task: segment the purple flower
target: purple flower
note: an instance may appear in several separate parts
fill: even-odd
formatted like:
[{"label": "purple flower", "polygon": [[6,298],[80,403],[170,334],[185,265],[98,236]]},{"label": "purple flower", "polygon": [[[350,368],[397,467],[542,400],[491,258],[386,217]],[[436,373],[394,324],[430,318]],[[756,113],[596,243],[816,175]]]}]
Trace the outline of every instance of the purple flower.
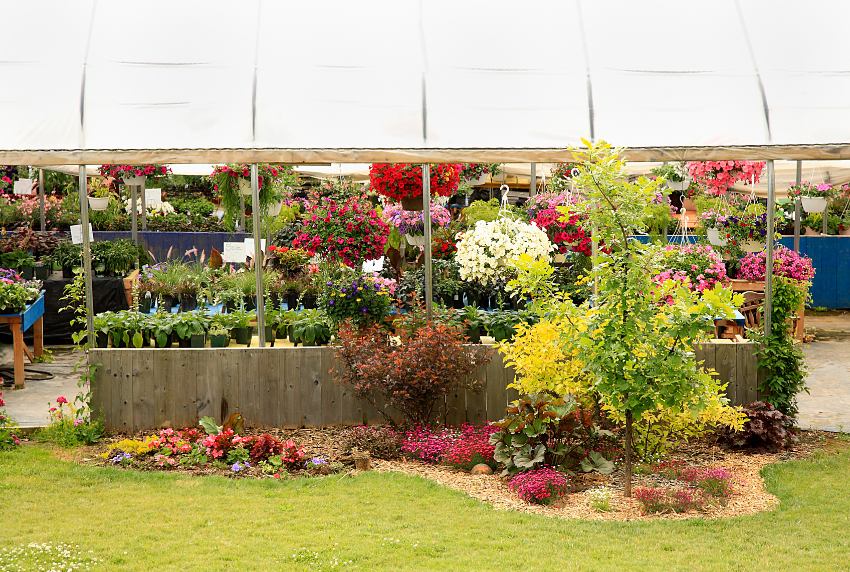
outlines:
[{"label": "purple flower", "polygon": [[362,307],[361,309],[363,313],[367,313],[367,309],[366,307]]},{"label": "purple flower", "polygon": [[329,302],[329,305],[332,306],[334,305],[335,301],[331,299]]}]

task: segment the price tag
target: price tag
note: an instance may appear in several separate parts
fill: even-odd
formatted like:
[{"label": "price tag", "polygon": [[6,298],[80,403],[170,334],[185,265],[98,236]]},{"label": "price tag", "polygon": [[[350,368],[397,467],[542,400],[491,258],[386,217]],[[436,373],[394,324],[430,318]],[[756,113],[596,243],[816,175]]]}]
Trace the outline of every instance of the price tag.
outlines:
[{"label": "price tag", "polygon": [[384,262],[384,258],[383,256],[375,260],[367,260],[363,262],[362,269],[363,272],[380,272],[383,268]]},{"label": "price tag", "polygon": [[152,189],[145,189],[145,202],[146,206],[157,206],[162,203],[161,188],[154,188]]},{"label": "price tag", "polygon": [[[74,244],[83,244],[82,225],[71,225],[70,230],[72,242]],[[93,241],[92,225],[89,223],[89,240]]]},{"label": "price tag", "polygon": [[13,193],[16,195],[32,195],[33,193],[32,189],[33,179],[19,179],[14,182],[14,186]]},{"label": "price tag", "polygon": [[246,246],[244,242],[224,242],[224,249],[222,253],[222,260],[225,262],[245,263],[247,257]]},{"label": "price tag", "polygon": [[[244,241],[247,256],[255,257],[254,256],[255,243],[253,238],[245,238]],[[266,239],[261,239],[261,248],[264,253],[266,250]]]}]

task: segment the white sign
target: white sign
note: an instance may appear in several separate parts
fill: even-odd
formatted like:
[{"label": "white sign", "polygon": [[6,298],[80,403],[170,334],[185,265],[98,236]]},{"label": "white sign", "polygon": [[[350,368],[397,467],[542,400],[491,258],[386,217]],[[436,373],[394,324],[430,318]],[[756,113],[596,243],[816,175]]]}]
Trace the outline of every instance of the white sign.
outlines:
[{"label": "white sign", "polygon": [[[72,243],[75,244],[83,244],[82,225],[71,225],[70,228]],[[92,225],[89,223],[89,240],[93,241]]]},{"label": "white sign", "polygon": [[155,188],[153,189],[145,189],[145,202],[146,206],[157,206],[162,203],[161,188]]},{"label": "white sign", "polygon": [[224,249],[222,255],[222,260],[225,262],[233,262],[244,263],[247,257],[246,246],[244,242],[224,242]]},{"label": "white sign", "polygon": [[368,260],[363,262],[362,269],[363,272],[380,272],[383,268],[385,258],[383,256],[375,260]]},{"label": "white sign", "polygon": [[16,195],[33,195],[32,189],[33,179],[19,179],[14,182],[14,188],[13,193]]},{"label": "white sign", "polygon": [[[254,257],[254,253],[255,245],[253,238],[245,238],[244,241],[246,252],[248,256]],[[266,240],[261,238],[261,248],[264,253],[266,250]]]}]

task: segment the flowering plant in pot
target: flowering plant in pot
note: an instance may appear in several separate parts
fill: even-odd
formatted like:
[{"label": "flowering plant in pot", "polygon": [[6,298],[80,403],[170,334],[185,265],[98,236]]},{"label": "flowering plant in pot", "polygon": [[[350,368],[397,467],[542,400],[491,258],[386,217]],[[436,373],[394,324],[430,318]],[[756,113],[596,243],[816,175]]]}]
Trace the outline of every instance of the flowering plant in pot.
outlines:
[{"label": "flowering plant in pot", "polygon": [[752,181],[759,182],[761,174],[765,166],[765,162],[735,161],[706,161],[702,162],[690,162],[686,164],[690,177],[710,195],[721,195],[738,181],[748,184]]},{"label": "flowering plant in pot", "polygon": [[482,185],[486,183],[488,175],[495,175],[499,170],[497,164],[488,164],[466,163],[461,165],[460,179],[468,182],[469,184]]},{"label": "flowering plant in pot", "polygon": [[432,240],[432,256],[434,259],[453,260],[455,257],[457,250],[457,246],[453,240],[445,236],[435,236]]},{"label": "flowering plant in pot", "polygon": [[457,233],[458,249],[456,260],[460,266],[460,275],[463,280],[474,279],[483,282],[490,282],[497,277],[511,274],[511,264],[523,254],[527,254],[534,259],[548,259],[554,247],[545,232],[534,224],[526,223],[508,218],[499,218],[492,222],[478,221],[470,231]]},{"label": "flowering plant in pot", "polygon": [[529,217],[533,219],[539,211],[549,209],[556,209],[557,207],[568,206],[581,202],[581,198],[566,191],[546,191],[533,196],[523,205],[527,212]]},{"label": "flowering plant in pot", "polygon": [[[383,212],[383,219],[388,223],[398,228],[399,233],[405,235],[410,245],[424,246],[425,242],[424,238],[425,224],[423,211],[408,211],[403,209],[401,205],[391,204],[386,207]],[[432,225],[432,230],[445,226],[451,222],[451,215],[446,208],[431,202],[430,213]]]},{"label": "flowering plant in pot", "polygon": [[667,280],[672,280],[686,284],[691,291],[701,292],[712,289],[719,283],[724,286],[728,281],[725,266],[722,259],[710,246],[703,244],[689,244],[685,245],[671,245],[659,250],[656,260],[659,272],[652,277],[656,283],[662,283]]},{"label": "flowering plant in pot", "polygon": [[[801,255],[781,245],[777,245],[773,253],[774,259],[773,271],[775,276],[780,276],[799,281],[811,281],[815,273],[811,259],[805,255]],[[742,259],[738,276],[742,279],[757,281],[765,281],[766,253],[760,252],[749,254]]]},{"label": "flowering plant in pot", "polygon": [[387,285],[368,274],[349,273],[337,279],[328,281],[318,299],[318,306],[332,322],[337,326],[349,318],[357,325],[369,325],[383,320],[389,313],[391,292]]},{"label": "flowering plant in pot", "polygon": [[788,193],[790,198],[799,198],[805,211],[811,213],[819,213],[826,210],[828,200],[836,195],[836,190],[829,184],[825,183],[818,185],[804,181],[789,188]]},{"label": "flowering plant in pot", "polygon": [[767,214],[758,214],[746,213],[727,216],[723,222],[719,222],[720,237],[727,241],[727,245],[737,246],[747,252],[758,252],[764,248],[767,238]]},{"label": "flowering plant in pot", "polygon": [[537,211],[534,221],[538,228],[542,229],[555,246],[557,255],[564,255],[570,251],[586,255],[591,255],[591,246],[590,229],[585,228],[587,217],[569,207],[562,207],[558,209],[550,208]]},{"label": "flowering plant in pot", "polygon": [[[137,182],[139,178],[166,176],[172,172],[167,165],[139,165],[135,166],[129,165],[101,165],[98,170],[102,176],[121,180],[128,184],[141,184],[141,181]],[[133,182],[127,182],[129,178]]]},{"label": "flowering plant in pot", "polygon": [[353,266],[363,261],[376,259],[383,255],[389,234],[389,227],[382,220],[370,204],[363,204],[355,198],[349,198],[343,204],[327,199],[313,206],[307,214],[303,230],[292,243],[294,247],[306,249],[308,252],[321,254],[326,260],[342,262],[349,266]]},{"label": "flowering plant in pot", "polygon": [[[216,166],[210,176],[214,189],[220,197],[226,216],[233,217],[241,211],[241,198],[245,196],[246,202],[251,198],[251,185],[250,180],[251,166],[247,164],[229,164]],[[258,164],[259,208],[261,213],[265,216],[273,205],[277,203],[282,197],[281,188],[287,180],[294,179],[295,175],[289,167]]]},{"label": "flowering plant in pot", "polygon": [[673,163],[651,169],[651,173],[658,178],[663,178],[668,188],[672,190],[683,191],[689,186],[688,176],[688,170],[683,163]]},{"label": "flowering plant in pot", "polygon": [[[370,166],[370,188],[379,194],[396,202],[405,203],[406,210],[422,210],[422,201],[418,198],[422,196],[422,166],[417,164],[381,164],[377,163]],[[431,164],[430,169],[430,192],[432,196],[450,197],[455,194],[460,179],[461,165],[457,164]]]},{"label": "flowering plant in pot", "polygon": [[708,237],[711,244],[717,246],[727,246],[727,241],[724,235],[721,235],[721,230],[724,226],[727,218],[731,213],[730,211],[712,208],[699,213],[699,218],[702,225],[705,229]]},{"label": "flowering plant in pot", "polygon": [[554,193],[562,193],[570,189],[570,182],[573,175],[573,170],[579,165],[576,163],[557,163],[553,168],[549,179],[547,182],[547,191]]}]

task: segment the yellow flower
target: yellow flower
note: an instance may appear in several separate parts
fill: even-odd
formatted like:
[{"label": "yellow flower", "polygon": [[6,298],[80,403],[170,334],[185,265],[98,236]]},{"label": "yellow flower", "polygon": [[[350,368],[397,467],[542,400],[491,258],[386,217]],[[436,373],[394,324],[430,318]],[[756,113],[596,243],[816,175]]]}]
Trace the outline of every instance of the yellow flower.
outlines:
[{"label": "yellow flower", "polygon": [[344,294],[342,293],[339,294],[340,297],[344,297]]},{"label": "yellow flower", "polygon": [[355,300],[358,302],[359,302],[362,300],[359,298]]}]

